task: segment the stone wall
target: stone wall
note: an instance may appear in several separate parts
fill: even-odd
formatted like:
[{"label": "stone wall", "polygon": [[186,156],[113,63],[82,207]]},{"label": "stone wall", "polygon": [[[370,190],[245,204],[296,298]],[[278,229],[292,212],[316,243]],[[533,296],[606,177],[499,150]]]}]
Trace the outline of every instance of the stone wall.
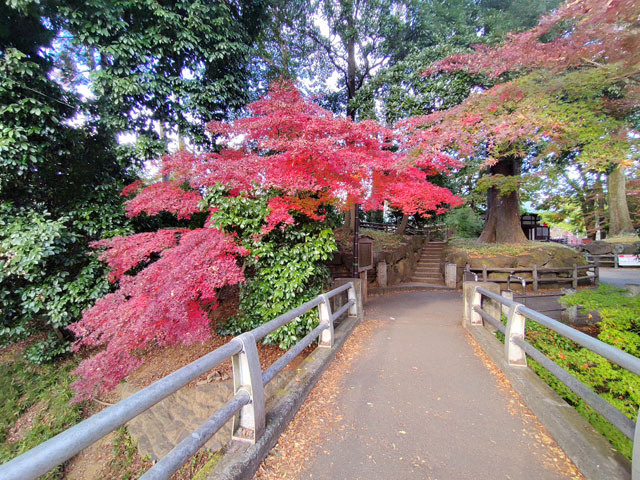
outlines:
[{"label": "stone wall", "polygon": [[[422,236],[411,236],[404,244],[390,251],[379,251],[374,253],[374,269],[368,272],[369,283],[374,287],[392,286],[403,282],[407,280],[411,277],[420,258],[426,237]],[[378,268],[386,268],[386,285],[379,284],[384,282],[382,272],[378,272]]]},{"label": "stone wall", "polygon": [[[420,258],[422,250],[426,237],[419,235],[407,236],[404,244],[391,250],[384,251],[377,247],[374,241],[374,254],[373,269],[368,271],[368,279],[369,287],[379,287],[384,286],[379,284],[378,264],[383,262],[386,267],[386,286],[395,285],[409,279],[412,275],[416,265]],[[351,253],[339,252],[335,252],[333,258],[328,262],[328,266],[334,278],[351,276],[351,267],[352,257]]]}]

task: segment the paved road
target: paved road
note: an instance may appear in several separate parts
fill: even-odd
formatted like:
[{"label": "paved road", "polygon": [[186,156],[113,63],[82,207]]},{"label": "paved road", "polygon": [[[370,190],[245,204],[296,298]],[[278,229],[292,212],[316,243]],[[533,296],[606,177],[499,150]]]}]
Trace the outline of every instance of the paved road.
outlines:
[{"label": "paved road", "polygon": [[338,400],[339,410],[347,429],[332,432],[328,441],[319,446],[303,478],[335,480],[342,479],[438,479],[442,480],[471,479],[549,479],[570,478],[544,464],[553,461],[554,452],[535,438],[540,434],[531,418],[527,418],[509,393],[476,355],[461,324],[462,300],[458,292],[414,292],[374,297],[367,305],[367,320],[383,320],[383,324],[372,337],[370,352],[356,360]]},{"label": "paved road", "polygon": [[609,283],[619,287],[623,287],[627,284],[640,284],[640,268],[630,267],[621,267],[617,269],[613,268],[606,268],[600,267],[600,281],[604,283]]}]

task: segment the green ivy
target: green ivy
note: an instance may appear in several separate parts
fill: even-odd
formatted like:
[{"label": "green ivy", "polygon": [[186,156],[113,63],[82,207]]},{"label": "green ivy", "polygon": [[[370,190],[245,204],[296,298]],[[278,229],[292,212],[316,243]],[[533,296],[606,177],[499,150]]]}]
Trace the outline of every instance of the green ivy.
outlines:
[{"label": "green ivy", "polygon": [[[245,261],[245,275],[247,279],[240,292],[239,315],[225,322],[219,329],[221,334],[234,335],[250,330],[314,298],[324,290],[329,278],[329,272],[324,263],[337,248],[333,232],[322,223],[296,216],[296,223],[283,229],[278,228],[266,235],[260,234],[267,211],[268,197],[252,198],[241,196],[230,198],[221,197],[221,187],[208,194],[207,202],[219,209],[212,214],[212,220],[217,227],[236,233],[243,244],[251,252]],[[289,323],[266,337],[263,342],[288,349],[318,325],[318,313],[314,310]]]}]

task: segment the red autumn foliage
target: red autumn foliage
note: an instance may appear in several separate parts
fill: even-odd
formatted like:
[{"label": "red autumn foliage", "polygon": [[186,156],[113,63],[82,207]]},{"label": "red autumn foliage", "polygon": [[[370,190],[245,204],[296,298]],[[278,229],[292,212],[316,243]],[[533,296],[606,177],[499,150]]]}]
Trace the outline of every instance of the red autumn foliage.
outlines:
[{"label": "red autumn foliage", "polygon": [[503,46],[493,47],[482,45],[475,46],[476,53],[455,55],[436,63],[424,73],[428,75],[441,71],[467,70],[473,72],[484,72],[495,78],[506,72],[521,69],[536,69],[565,70],[582,66],[596,66],[604,64],[619,64],[622,71],[634,72],[640,59],[640,33],[638,29],[638,19],[640,15],[640,3],[636,0],[573,0],[567,2],[555,11],[543,17],[536,27],[525,32],[510,34]]},{"label": "red autumn foliage", "polygon": [[129,217],[134,217],[144,213],[148,215],[156,215],[161,212],[166,212],[176,214],[179,219],[188,219],[193,214],[202,211],[199,203],[202,199],[201,195],[196,191],[184,191],[176,182],[168,181],[153,184],[145,188],[133,198],[126,201],[126,212]]},{"label": "red autumn foliage", "polygon": [[[442,213],[447,207],[463,203],[447,189],[430,184],[426,177],[459,166],[457,161],[439,152],[413,151],[414,145],[405,133],[386,129],[370,121],[358,123],[334,115],[302,97],[293,84],[281,83],[274,86],[266,97],[248,107],[252,117],[229,123],[211,123],[208,130],[221,137],[223,150],[216,153],[194,153],[183,151],[163,157],[160,162],[162,181],[140,190],[140,184],[126,188],[123,194],[140,193],[127,201],[128,216],[169,212],[184,219],[202,211],[200,193],[217,184],[225,184],[229,197],[271,195],[262,234],[294,223],[293,211],[317,221],[324,220],[323,209],[328,203],[344,209],[355,203],[362,203],[367,208],[380,208],[385,200],[409,214]],[[100,300],[71,328],[78,338],[74,348],[107,346],[104,351],[83,362],[75,372],[81,377],[74,385],[78,400],[112,388],[142,362],[141,353],[145,348],[203,340],[210,334],[206,307],[216,304],[216,288],[244,281],[236,258],[248,254],[233,238],[219,231],[208,219],[204,227],[196,230],[164,230],[97,242],[96,246],[107,248],[101,256],[112,268],[111,280],[119,282],[119,289]],[[135,275],[127,275],[136,267],[144,267]]]},{"label": "red autumn foliage", "polygon": [[188,230],[185,229],[167,230],[163,229],[156,232],[141,233],[124,237],[117,237],[102,240],[89,244],[93,248],[105,248],[104,252],[98,258],[105,262],[111,269],[108,279],[112,282],[118,281],[126,272],[142,263],[146,260],[149,260],[152,254],[161,252],[163,250],[177,245],[178,241],[177,235]]},{"label": "red autumn foliage", "polygon": [[[84,313],[82,320],[68,327],[79,338],[73,347],[76,351],[81,347],[107,347],[104,351],[82,362],[75,372],[80,378],[72,385],[77,392],[75,400],[80,401],[100,392],[112,389],[129,373],[142,363],[141,351],[149,347],[191,343],[207,339],[210,335],[208,315],[202,306],[216,307],[216,289],[242,282],[244,278],[236,259],[237,255],[247,255],[247,251],[235,243],[234,239],[213,228],[201,228],[183,232],[177,245],[161,250],[159,258],[136,275],[120,277],[120,288],[114,293],[108,294]],[[119,251],[132,260],[128,263],[118,259],[114,263],[123,269],[142,256],[143,248],[131,255],[132,249],[122,247],[123,239],[116,239],[108,248],[104,255],[113,260]],[[160,236],[164,242],[156,243],[154,249],[169,245],[169,237],[177,235],[174,230]]]}]

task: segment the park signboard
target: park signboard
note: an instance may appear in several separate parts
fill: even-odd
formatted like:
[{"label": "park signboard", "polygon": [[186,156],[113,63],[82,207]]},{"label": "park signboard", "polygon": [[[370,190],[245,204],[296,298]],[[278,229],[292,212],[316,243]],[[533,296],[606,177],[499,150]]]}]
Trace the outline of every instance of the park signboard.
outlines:
[{"label": "park signboard", "polygon": [[620,267],[627,266],[640,266],[640,256],[633,254],[622,254],[618,255],[618,264]]}]

